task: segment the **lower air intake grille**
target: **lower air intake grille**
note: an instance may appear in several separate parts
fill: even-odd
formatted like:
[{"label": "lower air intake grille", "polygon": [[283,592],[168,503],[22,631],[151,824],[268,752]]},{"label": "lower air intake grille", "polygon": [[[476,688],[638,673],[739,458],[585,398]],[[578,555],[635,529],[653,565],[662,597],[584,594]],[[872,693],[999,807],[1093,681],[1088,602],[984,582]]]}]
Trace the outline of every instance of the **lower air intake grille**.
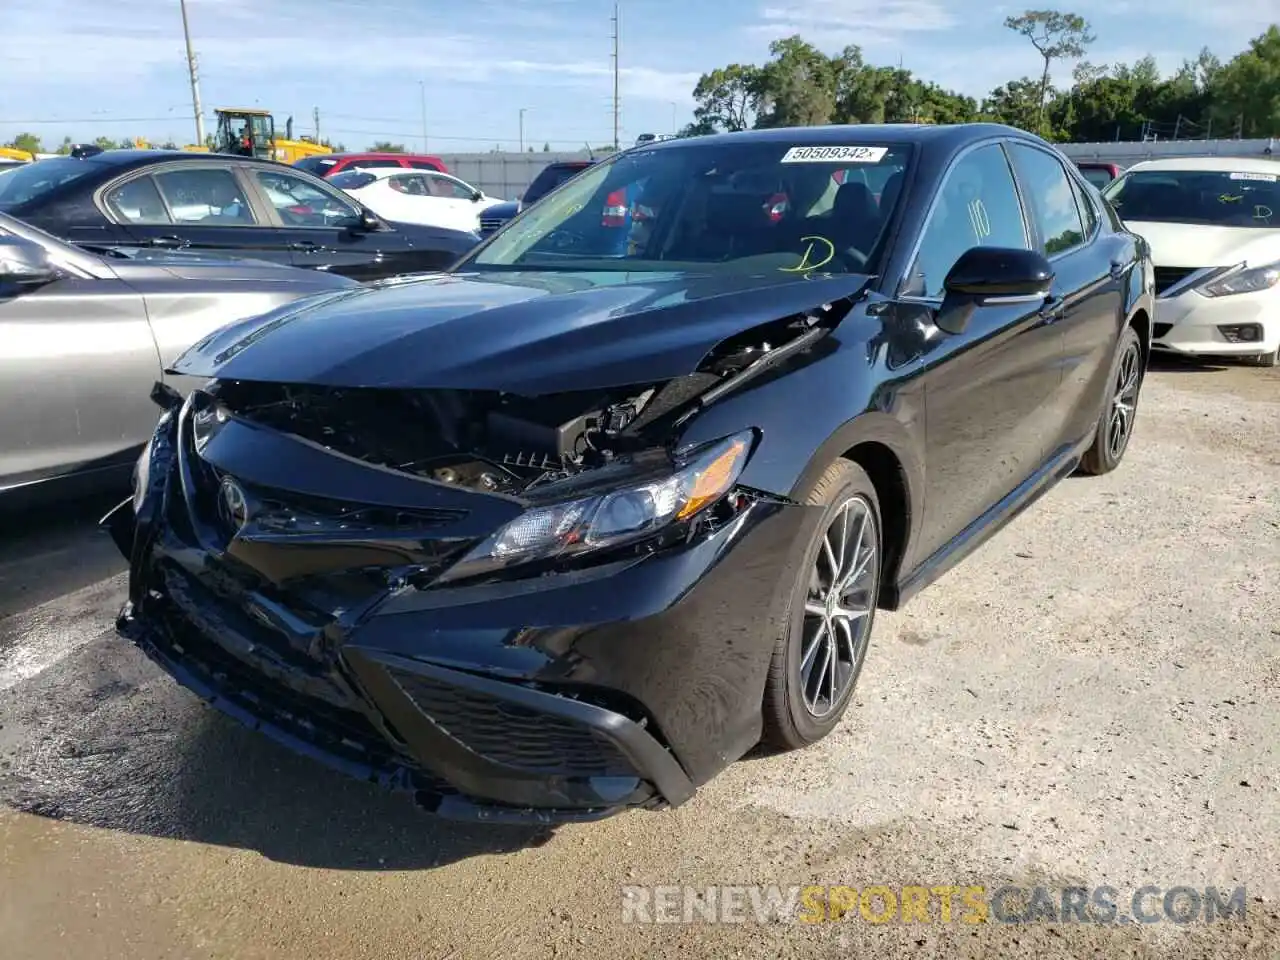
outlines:
[{"label": "lower air intake grille", "polygon": [[391,675],[419,709],[453,737],[480,755],[494,762],[530,771],[568,776],[636,776],[634,767],[611,741],[589,727],[561,717],[404,671],[393,670]]}]

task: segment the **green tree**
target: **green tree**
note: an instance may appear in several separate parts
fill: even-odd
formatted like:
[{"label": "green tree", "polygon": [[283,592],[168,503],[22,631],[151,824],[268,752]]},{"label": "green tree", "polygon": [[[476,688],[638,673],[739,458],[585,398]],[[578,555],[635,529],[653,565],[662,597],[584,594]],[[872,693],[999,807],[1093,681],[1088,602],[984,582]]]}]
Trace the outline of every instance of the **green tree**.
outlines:
[{"label": "green tree", "polygon": [[759,113],[756,127],[810,126],[830,123],[836,106],[836,79],[839,68],[833,60],[797,35],[772,42],[769,49],[773,59],[755,73],[756,107]]},{"label": "green tree", "polygon": [[732,64],[701,76],[693,92],[695,103],[693,127],[702,133],[745,130],[753,126],[757,110],[760,67]]},{"label": "green tree", "polygon": [[1215,111],[1222,120],[1238,124],[1244,137],[1267,137],[1280,134],[1280,28],[1273,24],[1264,33],[1250,41],[1249,48],[1232,59],[1214,75],[1213,84]]},{"label": "green tree", "polygon": [[105,136],[99,136],[93,141],[94,145],[104,150],[109,150],[116,149],[122,146],[127,146],[128,142],[119,143]]},{"label": "green tree", "polygon": [[549,142],[544,142],[544,145],[541,151],[545,153],[547,152],[551,152],[551,148]]},{"label": "green tree", "polygon": [[371,152],[391,153],[403,153],[407,151],[403,144],[397,144],[385,141],[378,141],[370,149]]},{"label": "green tree", "polygon": [[1030,40],[1043,60],[1043,68],[1040,82],[1035,127],[1036,132],[1042,132],[1044,113],[1050,86],[1049,80],[1052,61],[1070,59],[1077,60],[1083,57],[1086,49],[1095,39],[1086,21],[1078,15],[1051,10],[1027,10],[1022,15],[1006,17],[1005,26]]},{"label": "green tree", "polygon": [[69,136],[64,136],[62,143],[58,146],[56,153],[62,155],[66,155],[70,153],[71,148],[73,141]]},{"label": "green tree", "polygon": [[39,136],[33,133],[24,132],[18,134],[10,144],[13,148],[35,154],[43,151],[41,140]]},{"label": "green tree", "polygon": [[1033,132],[1038,130],[1040,123],[1040,106],[1041,86],[1040,81],[1025,77],[1018,80],[1013,80],[993,90],[983,102],[982,115],[990,120]]}]

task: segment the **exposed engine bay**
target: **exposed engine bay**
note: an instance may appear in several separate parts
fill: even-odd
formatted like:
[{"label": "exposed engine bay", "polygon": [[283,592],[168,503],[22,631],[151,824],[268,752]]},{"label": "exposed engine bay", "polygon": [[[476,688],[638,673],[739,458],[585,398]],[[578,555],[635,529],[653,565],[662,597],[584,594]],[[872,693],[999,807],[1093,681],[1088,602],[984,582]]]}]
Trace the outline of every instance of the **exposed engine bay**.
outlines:
[{"label": "exposed engine bay", "polygon": [[615,462],[618,457],[668,445],[681,425],[709,403],[811,347],[848,312],[847,302],[758,327],[718,344],[693,374],[667,381],[599,391],[580,391],[525,397],[501,392],[442,389],[337,388],[230,380],[219,381],[211,391],[230,414],[301,438],[356,459],[441,482],[488,492],[514,495]]}]

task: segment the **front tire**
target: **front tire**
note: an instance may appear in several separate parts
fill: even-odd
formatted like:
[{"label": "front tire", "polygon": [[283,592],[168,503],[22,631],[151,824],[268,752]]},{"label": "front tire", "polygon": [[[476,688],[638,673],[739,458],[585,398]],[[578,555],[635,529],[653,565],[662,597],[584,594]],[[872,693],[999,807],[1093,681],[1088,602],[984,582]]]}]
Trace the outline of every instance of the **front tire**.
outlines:
[{"label": "front tire", "polygon": [[763,741],[776,749],[799,749],[824,738],[841,721],[850,701],[864,662],[873,627],[882,571],[883,539],[879,500],[870,478],[858,464],[842,459],[835,461],[816,482],[802,502],[824,510],[804,554],[785,617],[786,631],[774,647],[763,700]]},{"label": "front tire", "polygon": [[1100,475],[1111,472],[1119,465],[1127,449],[1131,436],[1144,375],[1142,346],[1139,334],[1130,326],[1126,326],[1121,334],[1108,382],[1106,407],[1099,421],[1093,444],[1085,454],[1080,465],[1081,472],[1090,475]]}]

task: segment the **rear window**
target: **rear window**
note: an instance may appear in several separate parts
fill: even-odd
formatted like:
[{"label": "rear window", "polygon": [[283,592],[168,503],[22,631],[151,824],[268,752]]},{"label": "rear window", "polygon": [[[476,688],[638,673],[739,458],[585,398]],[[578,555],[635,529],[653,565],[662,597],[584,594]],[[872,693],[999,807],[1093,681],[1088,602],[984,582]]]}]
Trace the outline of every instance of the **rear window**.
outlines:
[{"label": "rear window", "polygon": [[532,204],[588,167],[588,163],[581,164],[562,164],[552,165],[545,168],[535,178],[523,196],[523,202],[527,206]]},{"label": "rear window", "polygon": [[1171,222],[1219,226],[1269,228],[1280,227],[1280,174],[1269,173],[1191,170],[1151,170],[1125,173],[1109,185],[1102,193],[1123,220],[1131,221]]},{"label": "rear window", "polygon": [[1114,179],[1111,172],[1108,168],[1098,167],[1080,167],[1078,169],[1087,182],[1100,189],[1104,187]]},{"label": "rear window", "polygon": [[337,159],[315,156],[300,159],[294,163],[295,167],[322,178],[339,163]]},{"label": "rear window", "polygon": [[339,189],[344,190],[360,189],[374,182],[377,178],[372,174],[359,170],[349,170],[337,174],[329,178],[328,182]]},{"label": "rear window", "polygon": [[100,166],[89,161],[70,158],[52,158],[37,161],[6,171],[0,179],[0,210],[9,210],[36,199],[62,186],[87,176],[99,170]]}]

